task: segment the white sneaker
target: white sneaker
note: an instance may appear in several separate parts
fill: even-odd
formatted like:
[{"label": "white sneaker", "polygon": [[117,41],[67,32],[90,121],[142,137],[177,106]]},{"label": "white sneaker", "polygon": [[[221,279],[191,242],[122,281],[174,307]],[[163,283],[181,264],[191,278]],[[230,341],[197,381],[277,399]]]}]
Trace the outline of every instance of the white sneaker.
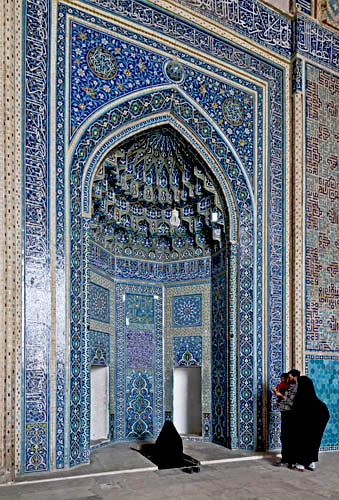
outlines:
[{"label": "white sneaker", "polygon": [[308,470],[314,471],[316,468],[316,466],[314,462],[311,463],[307,466],[306,467],[307,471]]},{"label": "white sneaker", "polygon": [[304,465],[298,464],[296,464],[295,468],[299,471],[304,471],[305,468]]}]

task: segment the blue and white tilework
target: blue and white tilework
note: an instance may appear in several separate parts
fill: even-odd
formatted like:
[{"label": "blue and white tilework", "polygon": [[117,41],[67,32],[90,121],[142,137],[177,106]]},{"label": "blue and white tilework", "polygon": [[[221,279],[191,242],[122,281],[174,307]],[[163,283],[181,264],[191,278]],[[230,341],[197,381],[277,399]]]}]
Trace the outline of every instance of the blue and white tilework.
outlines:
[{"label": "blue and white tilework", "polygon": [[339,35],[327,29],[313,21],[302,16],[298,16],[296,26],[296,31],[297,53],[314,61],[338,71],[339,69]]},{"label": "blue and white tilework", "polygon": [[322,450],[339,450],[339,436],[338,432],[339,424],[339,394],[338,390],[339,382],[339,357],[324,355],[306,355],[306,368],[305,372],[313,381],[317,395],[321,400],[325,402],[329,410],[330,415],[330,419],[325,430],[321,445]]},{"label": "blue and white tilework", "polygon": [[[201,12],[260,44],[269,48],[282,55],[288,56],[290,52],[291,27],[288,19],[256,0],[200,0],[198,4],[195,0],[180,0],[181,4],[186,5]],[[148,8],[141,2],[135,1],[117,0],[114,4],[109,0],[87,0],[92,4],[112,12],[116,12],[127,17],[137,19],[146,26],[154,27],[154,18],[159,30],[171,32],[174,16],[166,15],[160,11],[155,16],[152,8]],[[177,21],[178,36],[187,37],[189,31],[187,23]]]},{"label": "blue and white tilework", "polygon": [[[86,436],[82,435],[82,418],[88,414],[89,388],[86,364],[91,348],[90,333],[86,334],[87,308],[90,320],[105,323],[108,329],[112,322],[111,297],[96,285],[90,287],[87,303],[83,287],[86,272],[84,262],[88,251],[89,263],[105,275],[135,283],[119,285],[117,333],[118,386],[115,418],[117,439],[157,434],[169,405],[161,403],[164,379],[158,359],[163,359],[159,308],[164,287],[187,283],[188,288],[166,312],[172,318],[170,338],[189,327],[193,337],[201,336],[203,357],[210,348],[212,388],[222,388],[225,399],[210,396],[204,412],[209,423],[209,433],[243,448],[261,447],[265,441],[263,427],[268,413],[268,446],[276,446],[277,416],[274,407],[266,410],[263,380],[275,381],[284,367],[285,269],[285,158],[286,147],[285,120],[288,115],[287,61],[296,56],[292,91],[305,91],[314,108],[319,107],[314,81],[323,93],[318,98],[323,102],[330,89],[300,71],[306,58],[323,67],[313,77],[331,79],[324,70],[339,71],[339,33],[311,20],[312,0],[296,0],[300,13],[293,21],[256,0],[201,0],[181,0],[182,4],[198,10],[234,31],[231,42],[141,0],[91,0],[77,2],[77,9],[58,1],[57,19],[50,20],[50,1],[24,1],[24,128],[23,145],[24,288],[24,343],[22,472],[34,472],[80,464],[88,459]],[[102,157],[117,144],[147,128],[167,124],[183,135],[207,164],[221,191],[229,213],[229,238],[238,248],[232,255],[233,276],[229,281],[214,272],[210,257],[183,262],[150,262],[124,257],[113,258],[106,249],[85,241],[87,218],[82,214],[90,212],[89,186]],[[222,292],[221,310],[230,296],[235,338],[220,333],[224,318],[219,310],[209,333],[193,330],[207,328],[196,297],[204,292],[189,292],[190,284],[212,279],[212,296]],[[315,328],[310,349],[318,349],[317,331],[327,340],[323,318],[311,301],[307,314]],[[323,123],[313,118],[306,135],[329,145]],[[237,33],[262,47],[256,54],[235,43]],[[317,245],[313,242],[305,258],[317,275]],[[55,219],[56,260],[50,261],[51,214]],[[232,369],[237,376],[238,393],[221,374]],[[328,17],[335,23],[338,14],[334,0],[327,0]],[[55,137],[49,135],[49,111],[56,109]],[[229,367],[220,369],[221,351],[230,348]],[[335,429],[330,422],[324,447],[333,446]],[[309,367],[322,376],[321,360],[309,359]],[[54,325],[51,316],[53,296],[59,304]],[[132,409],[142,396],[143,413],[133,414]],[[337,223],[335,201],[330,199],[330,217]],[[55,103],[50,100],[49,84],[56,82]],[[139,359],[132,345],[147,345]],[[50,187],[49,171],[55,173],[55,193]],[[51,426],[51,408],[57,407],[55,426]],[[331,117],[335,120],[336,109],[328,95]],[[337,322],[330,315],[330,329],[337,333]],[[316,147],[306,140],[306,149],[315,155]],[[64,415],[69,407],[69,438]],[[55,41],[56,58],[50,58],[50,48]],[[56,346],[56,358],[50,358],[52,341]],[[134,29],[121,21],[122,17],[133,22]],[[335,259],[330,267],[329,274],[336,274]],[[51,24],[57,40],[51,40],[49,31]],[[263,150],[267,159],[267,173],[263,167]],[[308,200],[315,208],[318,202],[310,195]],[[95,12],[82,9],[81,5],[95,7]],[[328,168],[332,170],[337,158],[332,157]],[[55,290],[51,291],[51,276],[55,276]],[[208,348],[205,341],[208,335],[213,336]],[[95,362],[108,362],[103,354]],[[215,417],[220,404],[224,413]],[[263,270],[263,251],[268,267]],[[125,390],[130,396],[121,402]],[[268,283],[265,297],[262,285]],[[336,239],[330,242],[335,252]],[[135,296],[142,297],[137,307]]]},{"label": "blue and white tilework", "polygon": [[[116,354],[116,384],[115,407],[115,440],[156,438],[163,424],[163,369],[162,365],[163,353],[162,292],[161,288],[157,286],[136,285],[117,283],[115,288],[116,294],[116,319],[115,332]],[[132,319],[127,326],[126,322],[127,318]]]},{"label": "blue and white tilework", "polygon": [[89,283],[88,309],[88,314],[89,318],[95,320],[107,323],[111,322],[110,321],[110,291],[107,289],[97,284],[93,283]]},{"label": "blue and white tilework", "polygon": [[126,367],[130,369],[152,369],[154,360],[153,335],[153,331],[141,330],[132,330],[126,329]]},{"label": "blue and white tilework", "polygon": [[183,367],[198,366],[202,366],[202,336],[186,336],[184,337],[175,337],[172,339],[173,347],[173,358],[174,366],[177,367],[181,366]]},{"label": "blue and white tilework", "polygon": [[186,295],[176,296],[172,297],[172,327],[183,327],[200,326],[202,323],[202,298],[200,294],[195,294],[193,295]]},{"label": "blue and white tilework", "polygon": [[89,353],[88,355],[89,365],[104,366],[110,366],[110,341],[109,334],[103,332],[90,330],[88,334],[89,340]]},{"label": "blue and white tilework", "polygon": [[295,0],[295,7],[302,12],[309,15],[312,15],[312,5],[313,1],[311,0]]}]

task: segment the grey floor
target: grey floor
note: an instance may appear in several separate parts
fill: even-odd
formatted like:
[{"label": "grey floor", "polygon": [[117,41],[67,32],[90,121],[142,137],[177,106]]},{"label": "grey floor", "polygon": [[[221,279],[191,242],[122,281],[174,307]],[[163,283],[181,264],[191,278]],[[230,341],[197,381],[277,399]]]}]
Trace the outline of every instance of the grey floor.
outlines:
[{"label": "grey floor", "polygon": [[[302,472],[273,466],[274,456],[241,451],[231,451],[211,443],[203,443],[196,441],[184,441],[184,452],[203,462],[200,473],[188,474],[178,469],[156,471],[155,466],[133,448],[137,448],[137,443],[118,443],[93,451],[91,455],[91,464],[54,474],[26,475],[13,485],[0,485],[0,500],[167,500],[319,500],[324,499],[339,500],[339,452],[322,453],[315,472],[306,471]],[[216,460],[229,460],[223,463],[211,463]]]}]

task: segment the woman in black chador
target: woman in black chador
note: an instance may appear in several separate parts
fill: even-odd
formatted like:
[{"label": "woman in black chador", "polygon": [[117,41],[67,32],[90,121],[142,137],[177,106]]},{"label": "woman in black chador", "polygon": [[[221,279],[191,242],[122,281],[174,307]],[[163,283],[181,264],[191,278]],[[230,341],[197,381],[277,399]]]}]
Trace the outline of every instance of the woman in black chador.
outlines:
[{"label": "woman in black chador", "polygon": [[293,450],[294,462],[298,470],[302,470],[306,468],[310,470],[315,470],[315,464],[318,460],[318,454],[321,441],[325,428],[329,419],[329,412],[327,406],[317,397],[312,380],[306,376],[301,376],[298,383],[298,389],[294,400],[292,409],[293,415],[292,419],[293,425],[294,443]]}]

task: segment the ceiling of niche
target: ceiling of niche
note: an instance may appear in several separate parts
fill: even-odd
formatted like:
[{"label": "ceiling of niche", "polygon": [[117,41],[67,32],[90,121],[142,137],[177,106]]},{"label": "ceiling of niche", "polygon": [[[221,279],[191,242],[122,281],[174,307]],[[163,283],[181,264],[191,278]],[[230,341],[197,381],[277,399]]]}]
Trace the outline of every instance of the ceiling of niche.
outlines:
[{"label": "ceiling of niche", "polygon": [[[206,173],[206,167],[192,147],[177,133],[169,127],[162,127],[141,134],[111,150],[102,161],[95,177],[92,189],[92,203],[91,238],[96,242],[116,255],[136,257],[160,261],[169,261],[209,256],[222,247],[225,239],[225,224],[223,206],[217,191],[211,179]],[[178,210],[180,222],[179,226],[174,226],[170,220],[174,209]]]}]

